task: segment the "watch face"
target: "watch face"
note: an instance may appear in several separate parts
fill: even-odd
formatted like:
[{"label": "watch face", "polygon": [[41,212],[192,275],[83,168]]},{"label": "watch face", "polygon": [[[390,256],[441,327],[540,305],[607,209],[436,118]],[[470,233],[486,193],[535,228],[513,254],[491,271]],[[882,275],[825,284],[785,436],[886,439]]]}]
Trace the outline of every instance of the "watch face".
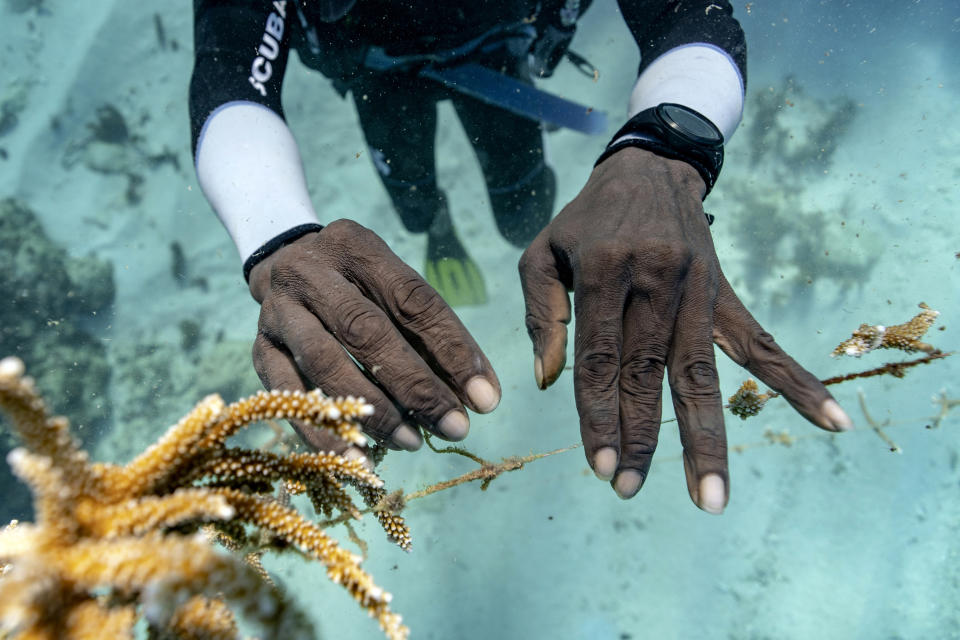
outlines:
[{"label": "watch face", "polygon": [[673,104],[662,104],[659,110],[661,117],[670,128],[696,143],[707,146],[715,146],[723,143],[723,138],[718,129],[708,120],[691,109]]}]

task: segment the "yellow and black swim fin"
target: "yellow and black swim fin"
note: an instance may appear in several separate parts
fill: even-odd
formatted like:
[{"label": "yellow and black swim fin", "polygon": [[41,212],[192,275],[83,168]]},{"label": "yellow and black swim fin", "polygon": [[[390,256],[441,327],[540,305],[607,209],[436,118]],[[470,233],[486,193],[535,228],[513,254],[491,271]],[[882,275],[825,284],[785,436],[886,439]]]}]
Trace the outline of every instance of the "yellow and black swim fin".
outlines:
[{"label": "yellow and black swim fin", "polygon": [[427,252],[424,276],[428,283],[435,288],[449,305],[454,307],[486,304],[487,300],[485,283],[479,268],[468,254],[450,226],[448,232],[441,235],[432,231],[428,232]]}]

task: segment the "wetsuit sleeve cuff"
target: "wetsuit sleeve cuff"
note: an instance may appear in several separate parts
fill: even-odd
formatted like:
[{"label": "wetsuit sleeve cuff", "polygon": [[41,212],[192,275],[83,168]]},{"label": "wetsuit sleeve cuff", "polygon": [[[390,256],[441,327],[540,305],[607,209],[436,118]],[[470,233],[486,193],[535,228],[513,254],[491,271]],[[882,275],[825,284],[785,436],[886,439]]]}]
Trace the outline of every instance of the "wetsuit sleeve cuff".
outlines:
[{"label": "wetsuit sleeve cuff", "polygon": [[742,117],[744,102],[744,82],[739,69],[735,62],[727,52],[713,44],[697,43],[676,47],[659,56],[644,68],[635,85],[629,101],[629,117],[662,103],[675,103],[691,108],[708,118],[722,133],[725,141],[729,141]]},{"label": "wetsuit sleeve cuff", "polygon": [[272,110],[253,102],[239,101],[225,104],[213,111],[204,124],[197,143],[196,170],[200,187],[230,235],[244,263],[269,243],[307,225],[319,226],[317,217],[310,200],[303,168],[296,142],[283,119]]}]

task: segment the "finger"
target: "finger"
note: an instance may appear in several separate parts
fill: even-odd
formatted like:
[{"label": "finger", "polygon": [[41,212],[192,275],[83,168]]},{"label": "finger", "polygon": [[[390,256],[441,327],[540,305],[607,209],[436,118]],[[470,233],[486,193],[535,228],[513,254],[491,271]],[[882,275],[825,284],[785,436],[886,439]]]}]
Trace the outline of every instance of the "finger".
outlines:
[{"label": "finger", "polygon": [[433,371],[400,333],[384,312],[350,283],[336,275],[325,278],[324,286],[315,288],[301,294],[303,303],[362,366],[379,387],[385,390],[409,417],[447,440],[463,440],[469,431],[469,418],[455,394]]},{"label": "finger", "polygon": [[[330,396],[361,396],[375,407],[374,414],[363,419],[364,432],[379,441],[386,441],[402,449],[416,450],[423,444],[418,429],[405,422],[391,399],[378,387],[365,377],[340,344],[308,309],[298,304],[286,304],[281,313],[271,301],[267,299],[261,309],[260,330],[264,340],[284,346],[298,375]],[[285,373],[283,381],[290,380],[290,373]],[[263,362],[264,366],[269,366],[272,362]]]},{"label": "finger", "polygon": [[[412,345],[418,355],[468,407],[480,413],[490,412],[498,405],[501,395],[499,382],[491,365],[471,335],[439,294],[411,268],[400,260],[379,237],[359,225],[346,221],[337,221],[326,228],[326,241],[331,241],[344,245],[363,247],[363,252],[354,252],[348,260],[341,260],[340,269],[365,296],[374,301],[403,335],[407,344]],[[430,407],[438,398],[428,395],[407,399],[412,405],[403,406],[425,414],[435,415],[439,409]],[[441,410],[449,410],[449,396],[444,394]],[[429,385],[418,389],[427,392],[436,385]]]},{"label": "finger", "polygon": [[522,255],[519,265],[520,278],[526,307],[525,323],[534,349],[534,373],[537,386],[542,389],[549,387],[562,373],[566,358],[567,325],[570,320],[570,304],[566,286],[562,282],[555,257],[549,246],[546,235],[542,232]]},{"label": "finger", "polygon": [[765,331],[744,306],[721,272],[718,296],[714,312],[714,341],[734,361],[758,377],[762,382],[775,391],[782,394],[793,407],[809,421],[823,429],[831,431],[844,431],[854,427],[851,419],[814,375],[802,367],[779,347],[771,335]]},{"label": "finger", "polygon": [[598,254],[599,259],[582,268],[575,281],[575,302],[576,326],[574,356],[574,387],[584,451],[592,468],[603,478],[611,477],[617,459],[611,460],[610,449],[620,455],[619,379],[621,358],[623,311],[629,283],[614,259],[606,260]]},{"label": "finger", "polygon": [[619,385],[620,425],[620,457],[612,487],[621,498],[628,499],[637,493],[648,475],[653,455],[657,445],[661,417],[662,385],[671,331],[676,313],[676,305],[666,301],[656,309],[650,296],[636,291],[627,305],[623,325],[623,343]]},{"label": "finger", "polygon": [[710,265],[696,259],[692,262],[678,311],[673,337],[668,357],[668,376],[683,449],[684,466],[689,494],[694,503],[707,512],[717,514],[723,511],[728,499],[728,481],[727,450],[720,391],[713,346],[713,311],[717,288],[715,272],[711,272]]},{"label": "finger", "polygon": [[[299,375],[292,359],[286,352],[276,346],[262,334],[258,334],[253,347],[253,360],[255,369],[264,385],[269,391],[274,389],[296,391],[306,391],[306,387]],[[288,420],[290,424],[303,442],[307,444],[312,450],[332,452],[353,459],[366,459],[366,448],[351,444],[326,429],[318,429],[299,420]]]}]

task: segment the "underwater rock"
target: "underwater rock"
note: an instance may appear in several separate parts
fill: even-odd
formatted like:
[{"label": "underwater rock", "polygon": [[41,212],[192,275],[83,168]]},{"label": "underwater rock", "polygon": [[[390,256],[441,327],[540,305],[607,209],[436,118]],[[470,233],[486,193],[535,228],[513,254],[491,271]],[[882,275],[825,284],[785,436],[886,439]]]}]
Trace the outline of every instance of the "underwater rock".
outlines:
[{"label": "underwater rock", "polygon": [[49,11],[45,5],[45,0],[6,0],[6,6],[11,13],[18,14],[26,13],[30,11],[34,11],[38,14],[49,14]]},{"label": "underwater rock", "polygon": [[[145,147],[145,137],[136,132],[122,112],[114,105],[106,103],[97,107],[94,119],[86,124],[86,135],[67,144],[61,163],[63,167],[69,170],[79,164],[96,173],[126,177],[125,202],[132,206],[142,201],[142,189],[146,181],[144,175],[147,170],[155,170],[168,163],[176,171],[180,170],[179,159],[176,152],[166,148],[159,152],[152,152]],[[136,124],[142,127],[151,119],[145,112]]]},{"label": "underwater rock", "polygon": [[841,96],[828,101],[814,98],[806,94],[803,88],[792,76],[787,76],[779,87],[772,86],[754,93],[750,107],[752,113],[745,133],[750,141],[750,164],[755,167],[772,160],[783,172],[783,177],[797,179],[798,173],[822,171],[830,166],[839,141],[849,127],[856,113],[856,103],[848,97]]},{"label": "underwater rock", "polygon": [[[111,264],[95,257],[73,258],[49,239],[34,213],[23,202],[13,199],[0,200],[0,264],[4,264],[4,276],[0,281],[0,298],[5,302],[0,307],[0,351],[17,355],[38,373],[36,384],[57,405],[75,416],[78,434],[87,442],[94,442],[110,423],[110,405],[106,400],[109,388],[110,374],[105,346],[86,326],[96,315],[105,315],[114,299],[115,290]],[[18,499],[5,492],[0,520],[24,515],[7,512],[25,504],[25,494]],[[25,492],[20,484],[13,488],[0,478],[0,491]],[[7,446],[2,446],[2,455],[6,456]]]},{"label": "underwater rock", "polygon": [[0,137],[12,132],[19,122],[19,116],[27,106],[27,99],[30,87],[30,83],[17,79],[8,83],[0,100]]},{"label": "underwater rock", "polygon": [[123,145],[131,141],[131,134],[125,119],[118,109],[111,104],[104,104],[96,109],[97,120],[87,124],[93,140],[109,144]]},{"label": "underwater rock", "polygon": [[[735,287],[744,289],[750,303],[770,304],[780,309],[827,282],[840,299],[865,284],[882,252],[882,244],[863,221],[870,218],[857,210],[860,201],[851,194],[843,195],[831,210],[822,205],[817,192],[823,188],[836,151],[855,115],[855,101],[843,95],[830,100],[812,97],[790,76],[780,86],[761,89],[748,102],[743,127],[745,135],[731,140],[730,155],[745,154],[750,162],[731,163],[710,206],[722,212],[723,230],[732,233],[736,246],[745,248],[737,275],[730,278]],[[801,305],[801,310],[810,310],[810,305]]]}]

